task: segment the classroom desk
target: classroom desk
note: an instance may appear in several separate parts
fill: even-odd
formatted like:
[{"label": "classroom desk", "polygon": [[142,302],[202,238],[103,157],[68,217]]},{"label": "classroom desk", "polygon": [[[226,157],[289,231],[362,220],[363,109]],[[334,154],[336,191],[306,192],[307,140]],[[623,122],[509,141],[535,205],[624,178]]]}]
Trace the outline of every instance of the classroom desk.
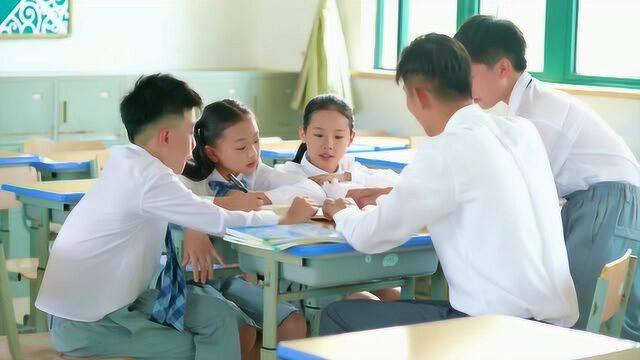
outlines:
[{"label": "classroom desk", "polygon": [[281,342],[277,350],[277,355],[284,360],[343,359],[522,359],[581,359],[586,358],[609,359],[640,359],[640,344],[633,342],[577,330],[569,329],[524,319],[505,316],[482,316],[380,329],[307,339]]},{"label": "classroom desk", "polygon": [[[261,158],[266,164],[272,166],[277,163],[293,159],[301,142],[298,140],[288,140],[276,143],[265,144],[261,145]],[[367,152],[376,150],[375,146],[368,145],[352,144],[346,152],[350,153]]]},{"label": "classroom desk", "polygon": [[76,180],[39,182],[22,184],[6,183],[1,186],[2,190],[14,193],[23,206],[25,215],[30,222],[30,252],[33,256],[37,256],[39,265],[36,279],[30,282],[30,313],[29,322],[39,331],[47,331],[46,315],[35,308],[35,301],[49,256],[48,242],[51,222],[62,224],[67,215],[82,197],[93,185],[96,180],[91,179],[87,180]]},{"label": "classroom desk", "polygon": [[58,161],[47,159],[40,159],[37,161],[32,163],[32,166],[38,170],[41,181],[66,180],[85,179],[95,177],[94,168],[91,164],[95,161],[88,160],[82,161]]},{"label": "classroom desk", "polygon": [[[264,331],[263,336],[264,358],[274,358],[276,341],[276,307],[278,302],[371,290],[401,286],[403,298],[413,298],[416,276],[433,274],[437,270],[438,261],[429,235],[416,236],[400,247],[381,254],[368,255],[359,253],[346,244],[326,244],[295,247],[282,252],[274,252],[235,244],[240,266],[243,272],[264,274]],[[49,222],[62,223],[74,206],[93,185],[95,180],[60,181],[25,184],[4,184],[2,190],[14,192],[25,208],[25,214],[31,222],[31,237],[32,253],[38,255],[40,264],[46,264],[48,259],[48,244]],[[33,303],[42,279],[44,267],[40,265],[37,281],[31,281],[31,308],[36,328],[46,330],[46,319],[43,313],[36,310]],[[282,294],[278,292],[280,279],[299,282],[309,287],[306,291]],[[312,327],[317,330],[317,316]]]},{"label": "classroom desk", "polygon": [[[263,346],[261,359],[275,359],[277,319],[277,302],[288,301],[334,295],[346,295],[354,292],[380,289],[401,286],[403,299],[413,298],[416,276],[435,274],[438,264],[437,257],[429,235],[416,235],[403,245],[384,253],[367,255],[357,252],[347,244],[324,244],[300,246],[277,252],[233,244],[237,251],[241,270],[248,273],[260,273],[264,275]],[[279,288],[280,280],[294,281],[309,286],[305,291],[281,293]],[[312,321],[312,335],[316,335],[319,323],[319,311]]]},{"label": "classroom desk", "polygon": [[[14,196],[15,195],[0,191],[0,293],[5,294],[9,294],[8,274],[6,266],[5,254],[10,255],[9,243],[10,238],[9,233],[9,209],[20,207]],[[38,160],[37,156],[18,153],[14,152],[0,151],[0,184],[12,180],[26,181],[35,178],[35,174],[29,165]],[[1,305],[4,309],[0,313],[14,314],[13,301],[2,301]],[[0,315],[0,335],[4,335],[6,327],[3,322],[6,321],[15,321],[12,319],[5,319]]]},{"label": "classroom desk", "polygon": [[410,141],[408,138],[399,137],[377,136],[366,136],[360,137],[356,135],[353,143],[359,145],[367,145],[374,146],[374,151],[381,151],[394,150],[405,149],[409,147]]},{"label": "classroom desk", "polygon": [[414,159],[416,153],[416,149],[403,149],[405,150],[382,151],[359,153],[355,155],[355,161],[356,161],[365,166],[375,168],[382,168],[391,169],[399,172],[409,163]]}]

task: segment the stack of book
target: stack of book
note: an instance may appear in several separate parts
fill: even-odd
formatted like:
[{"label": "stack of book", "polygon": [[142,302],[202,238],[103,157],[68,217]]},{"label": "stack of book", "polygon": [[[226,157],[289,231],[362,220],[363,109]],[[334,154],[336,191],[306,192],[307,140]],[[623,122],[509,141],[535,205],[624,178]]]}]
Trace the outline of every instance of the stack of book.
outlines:
[{"label": "stack of book", "polygon": [[228,228],[223,239],[230,242],[256,248],[279,251],[295,246],[322,243],[342,243],[346,242],[343,236],[334,230],[326,228],[313,224],[296,224],[292,225],[249,226],[241,227]]}]

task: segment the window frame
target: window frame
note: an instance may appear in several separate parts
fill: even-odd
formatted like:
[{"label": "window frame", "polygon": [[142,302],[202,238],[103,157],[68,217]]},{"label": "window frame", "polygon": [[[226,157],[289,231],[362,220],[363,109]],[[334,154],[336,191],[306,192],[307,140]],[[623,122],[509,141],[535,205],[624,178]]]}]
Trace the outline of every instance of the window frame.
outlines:
[{"label": "window frame", "polygon": [[[578,74],[576,68],[578,13],[579,0],[546,0],[544,63],[542,72],[530,72],[533,76],[543,81],[563,84],[640,89],[640,78],[632,78],[612,77]],[[410,0],[377,0],[375,45],[374,58],[374,70],[395,70],[381,67],[382,53],[383,49],[382,42],[384,14],[384,2],[398,1],[398,38],[396,51],[397,57],[408,43],[409,5]],[[480,0],[457,0],[457,26],[459,27],[469,17],[480,13]]]}]

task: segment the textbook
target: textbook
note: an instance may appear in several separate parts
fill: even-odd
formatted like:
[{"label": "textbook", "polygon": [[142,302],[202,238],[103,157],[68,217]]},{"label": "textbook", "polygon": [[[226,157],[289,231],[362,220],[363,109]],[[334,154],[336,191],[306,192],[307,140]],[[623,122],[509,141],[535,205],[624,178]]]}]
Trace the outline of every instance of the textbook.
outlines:
[{"label": "textbook", "polygon": [[223,239],[230,242],[263,249],[279,251],[295,246],[300,245],[323,243],[342,243],[346,242],[343,236],[335,230],[326,228],[313,224],[295,224],[291,225],[248,226],[228,228]]},{"label": "textbook", "polygon": [[[285,216],[288,211],[290,206],[288,205],[264,205],[259,209],[262,210],[272,211],[277,214],[275,215],[281,216]],[[321,221],[328,221],[324,216],[322,210],[322,208],[319,208],[316,214],[311,218],[312,220]]]}]

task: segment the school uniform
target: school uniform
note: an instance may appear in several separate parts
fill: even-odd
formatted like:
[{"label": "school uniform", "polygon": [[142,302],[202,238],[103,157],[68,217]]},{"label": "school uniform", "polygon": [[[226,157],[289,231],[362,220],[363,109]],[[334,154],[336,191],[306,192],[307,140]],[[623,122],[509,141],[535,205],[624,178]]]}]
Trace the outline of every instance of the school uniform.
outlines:
[{"label": "school uniform", "polygon": [[[588,106],[567,94],[551,88],[533,78],[525,71],[515,84],[509,102],[508,114],[525,117],[531,121],[540,133],[548,155],[558,191],[558,196],[567,200],[562,211],[565,238],[571,271],[578,295],[580,318],[575,327],[585,328],[587,323],[597,280],[604,265],[608,262],[620,257],[630,248],[636,256],[640,251],[640,166],[631,151],[621,138]],[[624,337],[640,341],[640,277],[636,277],[629,301],[623,332]]]},{"label": "school uniform", "polygon": [[378,199],[377,205],[363,210],[351,206],[333,215],[337,228],[354,248],[364,253],[379,253],[400,245],[414,233],[425,226],[429,228],[437,255],[449,285],[450,302],[397,302],[391,305],[366,301],[336,303],[325,309],[321,322],[321,334],[327,334],[430,321],[469,315],[501,314],[539,320],[562,326],[572,326],[578,318],[576,295],[569,269],[563,238],[561,221],[553,179],[543,145],[534,127],[524,119],[492,117],[473,104],[459,110],[452,116],[441,134],[430,138],[419,147],[415,160],[401,172],[399,182],[389,194]]},{"label": "school uniform", "polygon": [[183,185],[175,174],[158,159],[136,145],[112,147],[110,157],[101,176],[68,216],[53,246],[35,306],[49,315],[51,332],[57,350],[71,356],[127,356],[147,358],[209,358],[214,355],[232,359],[240,357],[238,326],[242,324],[243,318],[234,304],[220,296],[211,296],[192,287],[188,288],[183,332],[148,320],[152,311],[158,290],[148,286],[160,266],[160,258],[166,243],[168,222],[212,234],[222,234],[227,226],[258,225],[272,225],[279,221],[275,213],[266,211],[252,212],[228,211],[196,196]]},{"label": "school uniform", "polygon": [[[346,155],[338,162],[338,168],[334,173],[340,173],[349,172],[351,175],[351,181],[347,182],[341,182],[325,183],[322,187],[325,193],[328,198],[341,198],[346,196],[348,190],[360,188],[378,188],[393,187],[399,179],[398,173],[387,169],[371,169],[366,167],[355,161],[352,156]],[[289,161],[277,169],[286,173],[307,177],[330,174],[330,173],[319,168],[310,162],[306,152],[299,163]]]},{"label": "school uniform", "polygon": [[[314,182],[301,175],[284,173],[260,162],[258,166],[254,172],[250,174],[239,174],[238,179],[241,180],[250,191],[257,191],[264,192],[273,204],[281,205],[284,204],[290,205],[296,196],[306,196],[315,201],[320,202],[324,200],[324,194],[321,188]],[[216,197],[215,191],[219,186],[225,195],[228,189],[224,185],[230,183],[215,169],[208,178],[202,181],[193,181],[183,176],[180,176],[181,181],[198,196]]]},{"label": "school uniform", "polygon": [[[260,162],[256,171],[248,175],[239,173],[238,179],[251,191],[263,191],[268,198],[275,204],[290,204],[296,196],[307,196],[321,203],[324,195],[321,188],[312,181],[300,176],[280,172]],[[219,291],[223,296],[237,305],[249,318],[253,326],[261,328],[263,317],[263,288],[248,282],[241,278],[229,278],[222,282],[216,281],[208,283]],[[195,195],[211,199],[220,196],[225,196],[228,191],[235,188],[215,169],[210,176],[201,181],[194,181],[180,175],[180,179]],[[278,324],[299,309],[290,303],[283,302],[278,304]]]}]

